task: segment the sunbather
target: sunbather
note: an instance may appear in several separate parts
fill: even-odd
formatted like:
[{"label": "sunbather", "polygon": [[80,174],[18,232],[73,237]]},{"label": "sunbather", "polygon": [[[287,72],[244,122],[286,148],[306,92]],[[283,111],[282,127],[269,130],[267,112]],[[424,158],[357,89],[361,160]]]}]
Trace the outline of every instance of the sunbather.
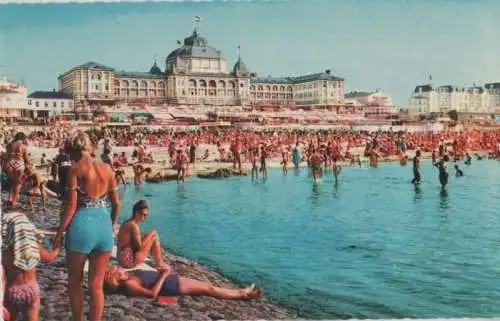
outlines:
[{"label": "sunbather", "polygon": [[123,268],[115,265],[108,267],[105,273],[105,284],[109,291],[112,290],[116,291],[120,290],[125,292],[130,295],[157,298],[160,296],[199,295],[209,296],[221,299],[234,300],[243,300],[254,299],[262,297],[262,291],[253,285],[243,289],[235,289],[223,288],[215,286],[210,283],[179,276],[171,269],[164,270],[163,272],[142,270],[140,269],[128,272]]}]

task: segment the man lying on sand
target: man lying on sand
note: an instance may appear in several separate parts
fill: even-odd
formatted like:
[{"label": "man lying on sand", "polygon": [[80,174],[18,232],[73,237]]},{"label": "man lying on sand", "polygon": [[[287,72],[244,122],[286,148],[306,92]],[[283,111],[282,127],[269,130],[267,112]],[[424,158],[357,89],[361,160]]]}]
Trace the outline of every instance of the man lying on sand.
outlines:
[{"label": "man lying on sand", "polygon": [[198,295],[202,295],[209,296],[221,299],[234,300],[243,300],[256,299],[262,297],[262,291],[253,285],[243,289],[232,289],[216,287],[210,283],[179,276],[170,268],[161,272],[157,271],[137,270],[128,272],[123,268],[115,265],[110,267],[106,270],[104,280],[105,289],[107,292],[116,291],[121,291],[131,295],[157,298],[161,296]]}]

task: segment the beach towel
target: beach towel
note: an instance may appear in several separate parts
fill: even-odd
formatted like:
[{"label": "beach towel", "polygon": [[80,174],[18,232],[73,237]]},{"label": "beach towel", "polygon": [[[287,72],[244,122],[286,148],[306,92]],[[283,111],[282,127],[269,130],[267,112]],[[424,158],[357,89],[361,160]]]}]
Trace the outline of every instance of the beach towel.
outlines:
[{"label": "beach towel", "polygon": [[40,255],[38,247],[37,230],[36,228],[26,216],[25,214],[16,212],[4,214],[2,218],[2,251],[12,248],[14,259],[13,265],[23,270],[30,270],[36,267],[40,260]]}]

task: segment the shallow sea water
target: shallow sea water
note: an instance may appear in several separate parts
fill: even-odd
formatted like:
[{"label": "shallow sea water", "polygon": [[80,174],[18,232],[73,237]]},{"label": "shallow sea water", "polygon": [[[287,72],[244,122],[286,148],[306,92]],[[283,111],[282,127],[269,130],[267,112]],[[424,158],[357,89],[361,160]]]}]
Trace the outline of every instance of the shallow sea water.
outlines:
[{"label": "shallow sea water", "polygon": [[398,164],[380,164],[378,169],[343,167],[338,187],[328,172],[315,187],[306,169],[290,170],[286,177],[278,170],[271,170],[267,181],[252,182],[250,177],[236,177],[224,180],[206,180],[191,178],[184,183],[145,184],[141,188],[127,187],[123,192],[122,220],[130,216],[133,203],[142,198],[150,201],[150,217],[143,225],[144,230],[154,227],[159,231],[163,245],[171,251],[216,269],[226,276],[242,284],[255,283],[264,288],[266,297],[298,311],[300,316],[310,318],[371,318],[500,316],[500,180],[500,162],[484,160],[474,161],[470,167],[461,164],[466,176],[456,179],[451,163],[447,196],[441,193],[436,170],[427,160],[422,163],[423,181],[417,191],[411,183],[412,167],[403,167]]}]

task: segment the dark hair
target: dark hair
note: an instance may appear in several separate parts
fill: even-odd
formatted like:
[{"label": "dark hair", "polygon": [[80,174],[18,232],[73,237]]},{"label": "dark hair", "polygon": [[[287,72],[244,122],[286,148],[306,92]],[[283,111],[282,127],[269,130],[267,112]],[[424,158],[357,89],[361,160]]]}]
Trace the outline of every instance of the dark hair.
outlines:
[{"label": "dark hair", "polygon": [[26,135],[22,132],[18,132],[18,134],[17,132],[14,138],[15,141],[24,140],[26,139]]},{"label": "dark hair", "polygon": [[148,208],[148,204],[146,200],[141,200],[137,202],[136,202],[133,207],[133,216],[134,218],[137,212]]}]

